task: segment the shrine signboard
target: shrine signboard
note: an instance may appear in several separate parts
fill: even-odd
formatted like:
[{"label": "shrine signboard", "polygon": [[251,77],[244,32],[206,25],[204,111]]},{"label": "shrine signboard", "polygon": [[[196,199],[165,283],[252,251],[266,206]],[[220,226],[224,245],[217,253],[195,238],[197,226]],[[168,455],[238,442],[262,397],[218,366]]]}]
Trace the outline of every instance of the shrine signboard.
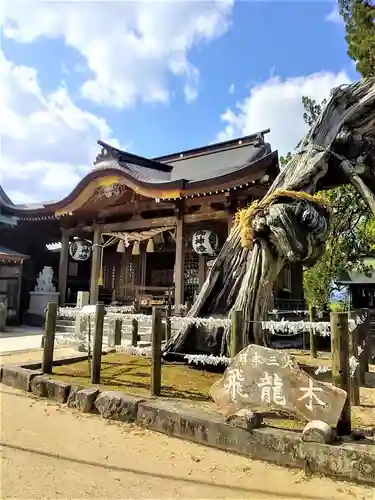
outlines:
[{"label": "shrine signboard", "polygon": [[255,345],[249,345],[238,354],[226,370],[222,378],[213,385],[210,391],[212,397],[224,415],[229,416],[244,408],[264,410],[272,408],[289,412],[295,414],[297,418],[307,421],[320,420],[335,428],[348,395],[344,390],[314,379],[301,370],[294,358],[284,351],[279,351]]}]

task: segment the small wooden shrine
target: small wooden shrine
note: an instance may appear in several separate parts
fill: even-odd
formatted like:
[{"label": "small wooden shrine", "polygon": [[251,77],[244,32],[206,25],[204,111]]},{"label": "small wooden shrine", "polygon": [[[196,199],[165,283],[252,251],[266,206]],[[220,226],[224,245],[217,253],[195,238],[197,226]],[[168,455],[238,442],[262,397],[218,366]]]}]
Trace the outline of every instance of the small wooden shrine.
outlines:
[{"label": "small wooden shrine", "polygon": [[0,323],[0,331],[4,331],[4,319],[8,323],[18,323],[20,315],[20,304],[23,262],[29,257],[19,253],[0,245],[0,307],[4,313],[0,315],[3,319]]}]

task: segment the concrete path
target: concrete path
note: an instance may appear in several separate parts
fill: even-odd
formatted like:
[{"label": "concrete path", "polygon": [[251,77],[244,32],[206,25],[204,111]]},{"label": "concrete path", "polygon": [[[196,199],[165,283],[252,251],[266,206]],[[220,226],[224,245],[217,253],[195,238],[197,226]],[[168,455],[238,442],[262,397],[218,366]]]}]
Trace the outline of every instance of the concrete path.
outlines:
[{"label": "concrete path", "polygon": [[0,353],[6,353],[31,349],[40,348],[43,332],[42,328],[38,328],[26,326],[22,326],[18,327],[7,327],[7,331],[0,333]]},{"label": "concrete path", "polygon": [[373,489],[317,477],[309,478],[300,471],[286,469],[218,451],[168,437],[125,424],[110,423],[95,416],[78,414],[47,401],[40,400],[0,384],[2,422],[1,431],[1,499],[52,499],[56,500],[95,499],[116,500],[127,499],[218,499],[287,500],[342,500],[350,498],[360,500],[375,500]]}]

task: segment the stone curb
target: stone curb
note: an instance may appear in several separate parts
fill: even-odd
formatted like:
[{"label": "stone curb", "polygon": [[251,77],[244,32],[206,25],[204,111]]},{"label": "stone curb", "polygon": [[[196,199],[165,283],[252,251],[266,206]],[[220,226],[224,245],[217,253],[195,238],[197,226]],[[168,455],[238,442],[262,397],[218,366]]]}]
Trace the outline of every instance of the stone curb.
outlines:
[{"label": "stone curb", "polygon": [[3,366],[1,370],[1,382],[5,384],[13,387],[19,389],[29,392],[30,390],[30,385],[33,379],[37,376],[43,375],[40,370],[31,370],[18,366],[13,366],[9,365],[7,366]]},{"label": "stone curb", "polygon": [[371,446],[337,443],[333,445],[327,445],[311,442],[302,442],[299,433],[267,427],[255,429],[251,432],[244,429],[226,424],[223,417],[191,409],[178,409],[175,404],[163,401],[148,401],[139,403],[136,423],[145,428],[204,445],[239,454],[256,460],[260,460],[295,468],[299,468],[346,480],[375,485],[375,452],[370,452]]},{"label": "stone curb", "polygon": [[[76,363],[74,362],[84,361],[88,359],[88,354],[77,354],[79,355],[63,357],[54,361],[52,366],[59,366],[71,364]],[[25,368],[31,370],[41,369],[42,363],[43,362],[29,362],[19,365],[23,368]],[[107,353],[103,353],[102,355],[106,354]]]},{"label": "stone curb", "polygon": [[[223,417],[198,410],[192,409],[174,402],[138,397],[119,392],[109,391],[104,392],[94,389],[71,387],[67,384],[52,379],[36,370],[18,366],[4,366],[0,371],[2,383],[61,402],[72,400],[72,406],[78,410],[93,413],[100,413],[103,418],[125,422],[134,422],[144,428],[211,447],[245,456],[255,460],[261,460],[284,466],[299,468],[350,481],[364,483],[375,486],[375,446],[362,443],[337,443],[330,445],[301,441],[299,433],[267,427],[256,429],[250,432],[242,428],[227,424]],[[36,363],[26,365],[35,368]],[[71,357],[68,362],[73,362]]]}]

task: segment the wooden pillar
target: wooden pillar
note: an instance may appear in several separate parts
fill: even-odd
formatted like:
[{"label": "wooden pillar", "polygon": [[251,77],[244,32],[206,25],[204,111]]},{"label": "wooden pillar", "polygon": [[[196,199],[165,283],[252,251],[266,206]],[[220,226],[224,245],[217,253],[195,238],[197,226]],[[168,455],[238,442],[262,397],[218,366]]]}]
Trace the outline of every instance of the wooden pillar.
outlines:
[{"label": "wooden pillar", "polygon": [[100,270],[101,260],[102,255],[101,236],[101,232],[99,227],[95,226],[94,230],[94,234],[92,252],[91,274],[90,281],[90,304],[94,305],[98,302],[99,296],[99,289],[98,282]]},{"label": "wooden pillar", "polygon": [[61,249],[60,254],[59,268],[58,283],[59,299],[59,303],[62,307],[66,301],[67,279],[68,275],[69,247],[69,234],[66,229],[62,229]]},{"label": "wooden pillar", "polygon": [[176,232],[176,246],[175,269],[175,305],[179,306],[184,304],[184,274],[185,252],[185,230],[184,217],[180,212],[177,219]]}]

